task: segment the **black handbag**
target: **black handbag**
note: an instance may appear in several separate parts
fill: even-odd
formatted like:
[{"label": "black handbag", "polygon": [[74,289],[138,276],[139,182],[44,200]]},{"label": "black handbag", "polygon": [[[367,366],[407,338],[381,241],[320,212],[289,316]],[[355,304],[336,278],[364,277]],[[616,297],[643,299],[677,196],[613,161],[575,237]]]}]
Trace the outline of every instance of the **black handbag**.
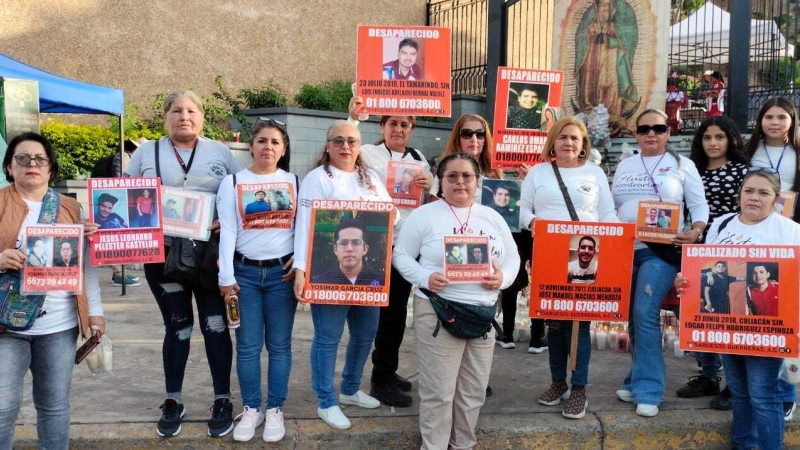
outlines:
[{"label": "black handbag", "polygon": [[493,325],[498,332],[502,333],[494,317],[497,310],[495,305],[487,306],[472,305],[450,301],[427,289],[420,288],[421,292],[427,296],[439,319],[433,333],[436,338],[442,325],[452,336],[465,339],[472,339],[480,337],[486,339]]},{"label": "black handbag", "polygon": [[670,244],[643,242],[661,259],[670,264],[680,266],[682,257],[682,247]]},{"label": "black handbag", "polygon": [[219,270],[217,262],[219,255],[219,236],[212,235],[208,242],[184,238],[173,237],[171,246],[166,256],[164,268],[164,275],[177,281],[184,283],[199,284],[204,288],[210,290],[218,289],[218,278]]}]

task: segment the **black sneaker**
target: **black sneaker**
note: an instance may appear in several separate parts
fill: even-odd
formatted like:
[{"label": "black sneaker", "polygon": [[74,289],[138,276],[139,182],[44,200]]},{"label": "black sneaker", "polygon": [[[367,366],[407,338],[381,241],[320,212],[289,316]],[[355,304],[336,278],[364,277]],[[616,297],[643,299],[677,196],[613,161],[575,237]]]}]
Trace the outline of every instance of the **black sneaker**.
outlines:
[{"label": "black sneaker", "polygon": [[388,406],[399,407],[408,407],[412,405],[413,400],[410,395],[402,391],[393,383],[389,383],[378,386],[373,386],[370,391],[371,396]]},{"label": "black sneaker", "polygon": [[720,393],[718,396],[711,400],[709,406],[713,409],[717,410],[728,411],[732,410],[731,393],[727,385]]},{"label": "black sneaker", "polygon": [[233,411],[233,406],[228,398],[220,398],[215,400],[211,409],[212,413],[212,416],[208,423],[208,435],[214,437],[221,437],[226,435],[234,429],[234,425],[232,413]]},{"label": "black sneaker", "polygon": [[163,404],[159,407],[162,411],[162,416],[157,425],[157,435],[164,437],[170,437],[178,435],[180,433],[182,426],[182,418],[185,416],[186,412],[184,405],[173,399],[166,399]]},{"label": "black sneaker", "polygon": [[794,411],[796,406],[796,402],[783,402],[783,406],[784,416],[785,421],[789,421],[792,420]]},{"label": "black sneaker", "polygon": [[408,380],[401,376],[395,373],[392,378],[394,384],[400,391],[405,392],[410,392],[412,388],[412,383]]},{"label": "black sneaker", "polygon": [[720,393],[719,384],[719,378],[712,379],[702,375],[690,377],[689,382],[681,388],[677,390],[677,396],[681,398],[696,398],[704,396],[715,396]]}]

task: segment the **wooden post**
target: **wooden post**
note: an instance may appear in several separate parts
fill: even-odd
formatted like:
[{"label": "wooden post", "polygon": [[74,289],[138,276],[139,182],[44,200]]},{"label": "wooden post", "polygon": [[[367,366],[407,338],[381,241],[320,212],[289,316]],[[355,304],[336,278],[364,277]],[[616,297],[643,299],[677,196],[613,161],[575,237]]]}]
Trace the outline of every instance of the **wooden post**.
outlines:
[{"label": "wooden post", "polygon": [[576,321],[572,321],[572,331],[570,347],[569,368],[570,372],[576,370],[577,357],[578,349],[578,337],[580,321],[574,320]]}]

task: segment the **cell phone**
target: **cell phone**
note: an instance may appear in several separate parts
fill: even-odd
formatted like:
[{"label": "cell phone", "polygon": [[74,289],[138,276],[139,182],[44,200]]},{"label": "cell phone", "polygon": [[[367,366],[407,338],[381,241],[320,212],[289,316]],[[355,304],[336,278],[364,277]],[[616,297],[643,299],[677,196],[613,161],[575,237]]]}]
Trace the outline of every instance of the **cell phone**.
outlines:
[{"label": "cell phone", "polygon": [[77,349],[75,359],[75,364],[78,365],[100,344],[101,338],[99,335],[92,335],[89,339],[85,341],[81,347]]}]

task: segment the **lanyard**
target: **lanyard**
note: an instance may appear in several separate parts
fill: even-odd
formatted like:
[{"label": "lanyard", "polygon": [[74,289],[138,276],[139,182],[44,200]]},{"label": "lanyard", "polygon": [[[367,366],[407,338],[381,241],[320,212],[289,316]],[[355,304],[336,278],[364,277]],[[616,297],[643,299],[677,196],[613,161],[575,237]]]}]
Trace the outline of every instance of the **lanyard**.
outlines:
[{"label": "lanyard", "polygon": [[787,146],[787,144],[785,144],[782,150],[776,166],[774,166],[767,147],[765,143],[764,148],[764,149],[768,159],[771,168],[777,171],[778,171],[780,170],[780,166],[785,153],[785,150]]},{"label": "lanyard", "polygon": [[466,220],[462,223],[460,219],[457,214],[453,208],[453,206],[448,203],[452,213],[454,215],[460,226],[460,227],[456,232],[456,234],[466,234],[468,227],[468,223],[471,213],[472,207],[474,203],[471,203],[468,212]]},{"label": "lanyard", "polygon": [[[406,147],[402,157],[401,156],[401,160],[405,158],[408,154],[410,154],[412,150],[410,147]],[[393,154],[395,153],[393,150],[389,149],[387,145],[384,142],[384,145],[388,151],[390,158],[388,159],[392,160]]]},{"label": "lanyard", "polygon": [[174,144],[170,138],[170,143],[172,146],[174,154],[182,169],[184,173],[184,189],[186,186],[189,172],[191,168],[195,154],[195,152],[199,138],[195,142],[194,148],[193,146],[189,159],[188,166],[184,161],[177,150]]},{"label": "lanyard", "polygon": [[656,184],[652,175],[658,167],[666,154],[666,152],[664,152],[661,157],[653,168],[652,170],[648,170],[648,169],[641,154],[640,155],[641,160],[647,174],[651,183],[652,189],[653,187],[654,192],[659,199],[659,201],[663,201],[659,190]]}]

